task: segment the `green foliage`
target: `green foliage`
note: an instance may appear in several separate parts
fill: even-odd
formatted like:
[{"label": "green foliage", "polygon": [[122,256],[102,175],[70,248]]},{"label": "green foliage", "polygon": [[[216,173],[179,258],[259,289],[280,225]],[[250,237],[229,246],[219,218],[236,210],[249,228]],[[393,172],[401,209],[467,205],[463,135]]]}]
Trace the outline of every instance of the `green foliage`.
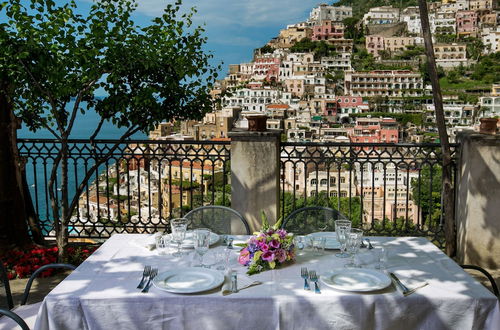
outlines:
[{"label": "green foliage", "polygon": [[275,49],[272,47],[266,44],[267,45],[265,45],[259,49],[261,54],[272,53],[273,53]]},{"label": "green foliage", "polygon": [[[131,16],[137,6],[134,0],[115,0],[97,1],[93,3],[86,17],[77,13],[77,4],[73,0],[59,7],[52,0],[31,0],[27,5],[25,1],[13,0],[0,9],[0,13],[8,18],[1,24],[0,41],[2,52],[0,56],[0,76],[11,83],[16,113],[32,131],[44,127],[55,128],[53,132],[66,137],[70,134],[76,112],[85,112],[92,106],[101,117],[119,127],[135,128],[146,132],[154,128],[159,122],[177,119],[201,118],[211,107],[210,89],[217,75],[217,70],[209,65],[210,55],[205,53],[202,47],[206,40],[202,35],[203,29],[192,25],[192,13],[180,14],[180,2],[168,5],[161,16],[154,18],[149,26],[139,27],[132,20]],[[94,95],[98,88],[107,94],[100,99]],[[68,108],[69,100],[74,100],[74,107]]]},{"label": "green foliage", "polygon": [[300,41],[296,42],[290,49],[291,52],[303,53],[307,53],[312,52],[316,60],[318,60],[322,57],[329,56],[334,56],[337,54],[334,46],[324,41],[313,41],[307,38],[305,38]]},{"label": "green foliage", "polygon": [[343,23],[345,27],[344,30],[344,37],[347,39],[353,39],[354,44],[363,44],[365,35],[364,34],[364,28],[363,26],[359,24],[359,20],[355,17],[348,17],[343,20]]},{"label": "green foliage", "polygon": [[457,41],[457,38],[455,34],[447,34],[437,33],[433,35],[436,40],[437,43],[452,43]]},{"label": "green foliage", "polygon": [[395,59],[402,60],[408,60],[415,59],[423,55],[425,55],[425,51],[424,47],[410,45],[406,47],[406,49],[400,54],[395,56]]},{"label": "green foliage", "polygon": [[427,227],[433,227],[438,226],[441,215],[441,186],[442,170],[440,166],[436,164],[432,166],[425,165],[420,172],[420,180],[415,178],[411,180],[412,194],[412,198],[416,205],[420,206],[422,214],[422,218]]}]

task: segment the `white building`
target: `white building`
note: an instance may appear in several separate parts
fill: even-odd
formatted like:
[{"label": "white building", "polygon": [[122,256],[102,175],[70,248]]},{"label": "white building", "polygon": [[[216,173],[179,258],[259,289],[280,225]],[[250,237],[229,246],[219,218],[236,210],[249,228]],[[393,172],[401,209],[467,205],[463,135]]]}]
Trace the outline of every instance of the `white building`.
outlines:
[{"label": "white building", "polygon": [[495,28],[483,28],[481,34],[481,38],[484,45],[485,45],[486,53],[490,53],[499,52],[500,50],[500,27],[498,26]]},{"label": "white building", "polygon": [[352,17],[352,7],[344,6],[332,6],[325,4],[321,4],[317,7],[312,9],[309,20],[315,24],[321,24],[322,21],[327,20],[338,22],[342,22],[345,18]]},{"label": "white building", "polygon": [[455,12],[439,11],[429,15],[430,30],[432,34],[456,34],[456,25]]},{"label": "white building", "polygon": [[351,53],[338,53],[334,56],[326,57],[322,57],[321,60],[321,64],[324,68],[329,70],[332,71],[343,71],[352,70],[351,61]]},{"label": "white building", "polygon": [[375,7],[370,9],[369,12],[364,15],[362,20],[364,25],[375,24],[390,24],[399,22],[400,13],[398,8],[394,8],[391,6],[384,6],[380,7]]}]

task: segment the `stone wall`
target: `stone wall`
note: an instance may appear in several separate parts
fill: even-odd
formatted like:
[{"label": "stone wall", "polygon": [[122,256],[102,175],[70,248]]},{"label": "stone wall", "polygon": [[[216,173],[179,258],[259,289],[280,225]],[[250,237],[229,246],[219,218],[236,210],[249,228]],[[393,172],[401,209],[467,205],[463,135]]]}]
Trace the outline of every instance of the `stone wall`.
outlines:
[{"label": "stone wall", "polygon": [[279,194],[280,152],[279,148],[280,130],[270,130],[263,132],[240,131],[236,130],[229,133],[231,140],[231,207],[241,213],[249,223],[252,232],[260,230],[261,226],[261,212],[263,211],[272,225],[275,222],[279,213],[279,207],[280,203]]},{"label": "stone wall", "polygon": [[500,135],[488,135],[470,132],[464,132],[458,136],[458,140],[461,144],[457,183],[456,206],[456,214],[458,241],[458,258],[461,263],[477,265],[491,270],[500,269]]}]

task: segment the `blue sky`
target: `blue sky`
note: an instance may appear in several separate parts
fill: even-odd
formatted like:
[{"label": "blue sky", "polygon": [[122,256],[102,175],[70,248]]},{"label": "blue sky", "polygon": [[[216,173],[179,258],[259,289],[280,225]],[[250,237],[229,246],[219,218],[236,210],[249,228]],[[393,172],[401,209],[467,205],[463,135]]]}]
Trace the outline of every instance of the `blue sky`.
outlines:
[{"label": "blue sky", "polygon": [[[235,64],[251,60],[253,49],[262,46],[273,37],[277,36],[279,30],[286,27],[286,25],[305,20],[312,8],[318,4],[319,0],[183,0],[183,7],[187,10],[193,6],[199,9],[194,19],[196,25],[205,25],[206,34],[208,38],[207,49],[212,51],[214,55],[214,64],[223,62],[223,73],[227,70],[228,64]],[[157,0],[138,0],[138,7],[134,18],[139,25],[146,25],[154,17],[161,15],[164,7],[169,3],[173,3],[175,1]],[[78,0],[78,4],[84,10],[89,7],[92,0]],[[65,2],[62,0],[58,0],[55,2]]]}]

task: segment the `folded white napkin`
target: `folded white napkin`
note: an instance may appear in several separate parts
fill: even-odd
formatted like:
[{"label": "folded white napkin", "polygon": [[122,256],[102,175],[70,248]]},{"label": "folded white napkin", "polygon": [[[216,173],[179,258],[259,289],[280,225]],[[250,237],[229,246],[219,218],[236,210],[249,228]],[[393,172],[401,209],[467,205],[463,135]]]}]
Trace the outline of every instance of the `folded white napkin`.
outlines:
[{"label": "folded white napkin", "polygon": [[158,232],[153,234],[145,235],[144,236],[134,240],[131,243],[135,245],[146,249],[150,251],[154,250],[156,247],[156,238],[162,235],[163,234]]},{"label": "folded white napkin", "polygon": [[[255,281],[248,276],[244,275],[245,274],[238,273],[237,276],[237,287],[238,291],[249,287],[261,284],[263,283],[259,281]],[[223,284],[221,292],[223,296],[229,295],[229,294],[233,293],[231,290],[231,272],[230,270],[225,273],[225,275],[224,284]]]},{"label": "folded white napkin", "polygon": [[[395,274],[402,284],[407,287],[410,291],[403,292],[399,285],[394,284],[398,291],[405,296],[407,296],[415,292],[415,291],[428,285],[428,282],[421,278],[417,275],[413,276],[407,271],[398,271],[394,270],[394,271],[389,270],[387,274],[391,273]],[[391,276],[391,281],[396,282],[392,278]]]}]

